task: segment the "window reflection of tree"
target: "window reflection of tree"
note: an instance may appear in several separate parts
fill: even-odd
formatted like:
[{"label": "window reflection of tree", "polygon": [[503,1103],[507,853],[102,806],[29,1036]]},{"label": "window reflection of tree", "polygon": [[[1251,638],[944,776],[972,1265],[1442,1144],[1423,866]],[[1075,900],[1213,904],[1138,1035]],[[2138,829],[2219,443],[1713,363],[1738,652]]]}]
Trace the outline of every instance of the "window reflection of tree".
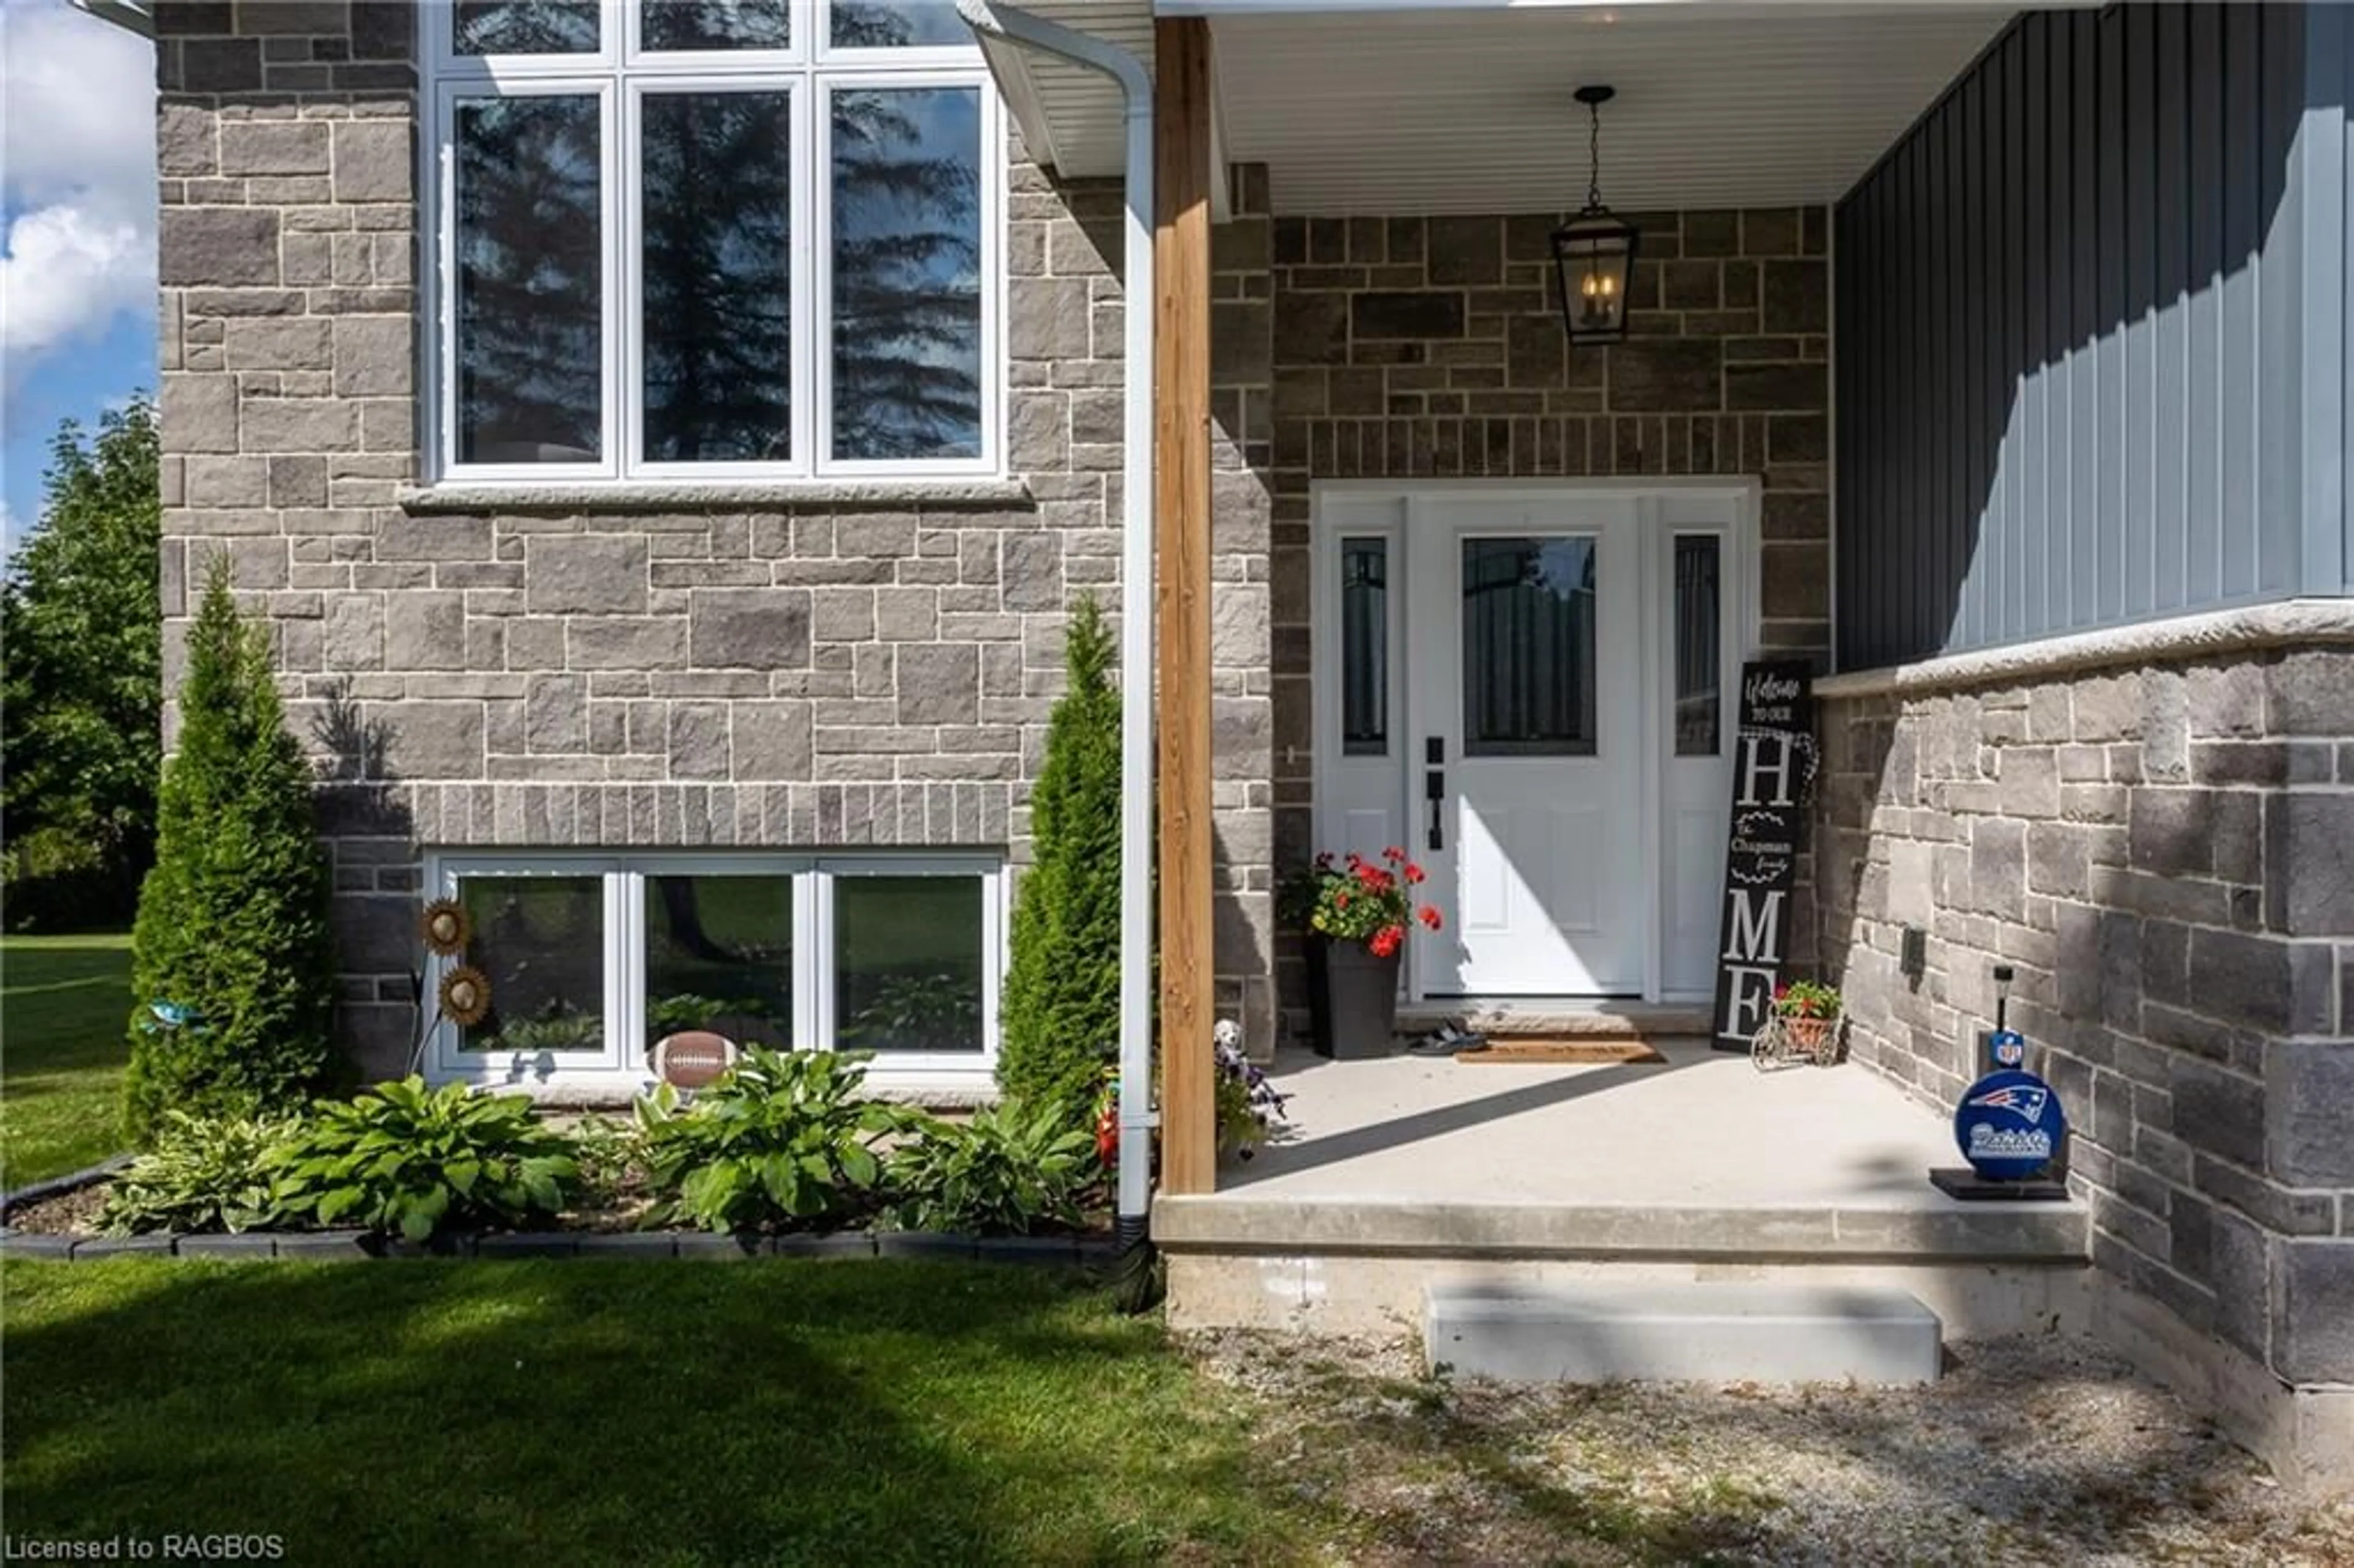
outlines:
[{"label": "window reflection of tree", "polygon": [[457,107],[457,309],[459,432],[461,461],[592,461],[600,452],[601,383],[599,157],[599,105],[585,94],[466,101]]},{"label": "window reflection of tree", "polygon": [[832,0],[829,40],[835,48],[869,48],[967,45],[971,37],[957,12],[952,0]]},{"label": "window reflection of tree", "polygon": [[1474,756],[1593,755],[1596,737],[1596,562],[1593,540],[1573,535],[1539,540],[1487,538],[1463,542],[1463,696],[1466,753]]},{"label": "window reflection of tree", "polygon": [[851,461],[974,457],[980,455],[980,356],[979,94],[974,89],[843,90],[832,95],[833,455]]},{"label": "window reflection of tree", "polygon": [[790,280],[790,107],[784,91],[648,95],[643,110],[643,212],[644,457],[652,461],[783,461],[790,458],[791,329]]},{"label": "window reflection of tree", "polygon": [[452,14],[454,51],[461,55],[595,53],[599,46],[599,0],[457,0]]},{"label": "window reflection of tree", "polygon": [[577,1049],[594,1045],[601,1036],[603,938],[601,885],[595,879],[477,877],[461,884],[475,933],[467,958],[491,979],[491,1008],[480,1024],[465,1033],[470,1049]]},{"label": "window reflection of tree", "polygon": [[[976,88],[841,87],[831,94],[832,268],[833,455],[855,461],[978,457],[981,453],[981,94]],[[659,461],[780,461],[790,459],[790,127],[784,92],[654,92],[644,101],[642,255],[645,459]],[[458,460],[470,462],[589,461],[602,455],[599,104],[585,93],[463,101],[458,109]],[[477,52],[568,52],[597,47],[594,0],[484,0],[458,6],[458,39]],[[649,39],[694,48],[771,48],[787,42],[782,0],[677,0],[643,17]],[[947,0],[920,5],[834,5],[830,27],[837,48],[883,48],[968,41]]]},{"label": "window reflection of tree", "polygon": [[645,0],[641,26],[643,47],[650,50],[782,49],[790,45],[790,0]]}]

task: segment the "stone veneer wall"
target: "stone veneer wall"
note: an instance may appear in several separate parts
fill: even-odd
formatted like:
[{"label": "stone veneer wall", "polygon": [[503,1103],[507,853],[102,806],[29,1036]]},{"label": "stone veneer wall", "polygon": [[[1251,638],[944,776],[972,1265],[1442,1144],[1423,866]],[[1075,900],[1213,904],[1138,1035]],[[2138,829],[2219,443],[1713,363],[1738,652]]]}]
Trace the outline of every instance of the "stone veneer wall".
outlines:
[{"label": "stone veneer wall", "polygon": [[[423,846],[996,845],[1025,858],[1026,796],[1061,676],[1063,616],[1078,592],[1118,605],[1122,415],[1119,190],[1101,184],[1058,189],[1017,154],[1010,183],[1007,440],[1018,484],[913,486],[793,502],[455,509],[417,498],[415,10],[404,0],[158,6],[165,618],[171,671],[206,557],[226,551],[244,604],[268,618],[293,719],[323,755],[322,832],[334,855],[345,1034],[366,1068],[397,1068],[412,1040],[413,919]],[[1219,834],[1241,858],[1221,897],[1221,928],[1251,930],[1242,890],[1266,903],[1265,507],[1220,530]],[[1230,943],[1221,1007],[1255,1005],[1264,1039],[1270,980],[1263,949]],[[1229,440],[1220,461],[1240,468],[1247,453]]]},{"label": "stone veneer wall", "polygon": [[[1815,208],[1693,211],[1639,216],[1640,257],[1629,280],[1629,339],[1608,348],[1569,350],[1556,302],[1548,236],[1559,217],[1278,217],[1270,229],[1272,452],[1264,484],[1272,496],[1273,786],[1276,863],[1304,863],[1313,843],[1310,519],[1317,480],[1746,474],[1763,480],[1763,638],[1766,647],[1822,656],[1829,645],[1829,290],[1826,212]],[[1294,951],[1282,968],[1286,1003],[1304,1002],[1304,977]],[[1809,952],[1809,931],[1793,935],[1799,954]]]},{"label": "stone veneer wall", "polygon": [[[1823,704],[1828,772],[1817,813],[1819,917],[1826,964],[1847,989],[1853,1055],[1935,1106],[1950,1107],[1967,1082],[1975,1032],[1992,1025],[1994,964],[2016,967],[2011,1014],[2073,1120],[2072,1185],[2092,1204],[2095,1266],[2240,1351],[2289,1386],[2354,1383],[2354,651],[2247,652]],[[1927,931],[1925,974],[1912,981],[1898,972],[1905,927]]]}]

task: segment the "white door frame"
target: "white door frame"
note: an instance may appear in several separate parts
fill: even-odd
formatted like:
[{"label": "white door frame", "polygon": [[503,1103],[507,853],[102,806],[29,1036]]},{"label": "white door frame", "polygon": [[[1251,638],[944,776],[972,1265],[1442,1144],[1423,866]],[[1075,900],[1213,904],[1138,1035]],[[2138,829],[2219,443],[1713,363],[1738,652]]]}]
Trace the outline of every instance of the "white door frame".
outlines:
[{"label": "white door frame", "polygon": [[1422,843],[1420,736],[1409,730],[1405,663],[1434,615],[1406,583],[1407,540],[1439,499],[1453,497],[1537,504],[1605,499],[1633,502],[1641,537],[1641,600],[1645,611],[1639,682],[1649,741],[1643,748],[1643,834],[1653,874],[1643,880],[1647,931],[1644,999],[1661,1001],[1668,913],[1661,891],[1668,859],[1660,810],[1662,774],[1674,736],[1666,717],[1673,694],[1665,655],[1671,631],[1659,618],[1670,585],[1674,534],[1704,531],[1673,519],[1674,502],[1693,499],[1733,502],[1723,573],[1734,634],[1723,640],[1720,735],[1726,758],[1731,756],[1741,664],[1756,654],[1762,637],[1760,535],[1762,483],[1751,476],[1628,478],[1320,481],[1310,484],[1312,800],[1318,848],[1340,844],[1335,815],[1347,808],[1333,789],[1344,767],[1354,771],[1356,793],[1365,789],[1366,762],[1343,758],[1338,677],[1341,648],[1340,538],[1383,536],[1389,550],[1387,724],[1390,743],[1384,791],[1394,842]]}]

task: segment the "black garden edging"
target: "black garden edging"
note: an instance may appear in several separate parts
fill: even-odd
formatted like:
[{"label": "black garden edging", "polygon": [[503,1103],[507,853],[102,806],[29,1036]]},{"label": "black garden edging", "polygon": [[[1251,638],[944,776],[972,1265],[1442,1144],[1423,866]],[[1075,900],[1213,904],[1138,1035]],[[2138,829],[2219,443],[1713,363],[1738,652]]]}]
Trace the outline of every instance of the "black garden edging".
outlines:
[{"label": "black garden edging", "polygon": [[421,1245],[355,1232],[320,1233],[157,1234],[121,1237],[12,1234],[0,1237],[0,1258],[77,1262],[127,1255],[342,1261],[411,1257],[605,1257],[649,1260],[720,1260],[764,1256],[838,1259],[928,1257],[995,1263],[1068,1266],[1111,1261],[1115,1251],[1109,1240],[1072,1236],[982,1237],[920,1232],[865,1232],[758,1236],[661,1232],[585,1233],[576,1232],[502,1233],[450,1237]]},{"label": "black garden edging", "polygon": [[19,1209],[86,1188],[114,1175],[131,1163],[133,1155],[126,1151],[79,1171],[37,1182],[0,1194],[0,1225]]}]

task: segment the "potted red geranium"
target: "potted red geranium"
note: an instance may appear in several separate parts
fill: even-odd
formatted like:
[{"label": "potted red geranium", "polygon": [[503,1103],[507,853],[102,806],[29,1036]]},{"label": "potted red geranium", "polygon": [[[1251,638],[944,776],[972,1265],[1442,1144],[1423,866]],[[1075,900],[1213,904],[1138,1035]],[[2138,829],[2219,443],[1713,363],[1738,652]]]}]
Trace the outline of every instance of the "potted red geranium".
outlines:
[{"label": "potted red geranium", "polygon": [[1437,909],[1420,901],[1415,891],[1426,874],[1399,847],[1390,847],[1374,862],[1352,853],[1337,864],[1333,854],[1321,854],[1292,888],[1293,912],[1306,927],[1316,1049],[1337,1057],[1386,1054],[1394,1035],[1399,967],[1406,939],[1416,925],[1436,932],[1441,922]]}]

